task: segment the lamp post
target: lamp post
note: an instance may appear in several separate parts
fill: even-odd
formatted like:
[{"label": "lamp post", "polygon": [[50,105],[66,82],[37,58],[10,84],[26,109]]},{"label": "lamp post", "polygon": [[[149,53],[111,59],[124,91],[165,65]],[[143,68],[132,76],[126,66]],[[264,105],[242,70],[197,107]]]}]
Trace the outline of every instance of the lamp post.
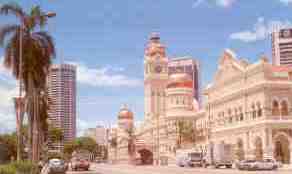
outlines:
[{"label": "lamp post", "polygon": [[[22,74],[23,48],[23,37],[24,33],[23,32],[25,29],[25,23],[26,19],[24,17],[21,21],[19,35],[20,35],[19,44],[19,96],[18,98],[20,103],[24,102],[23,99],[22,91],[23,89],[22,84],[23,86],[22,79]],[[22,138],[21,133],[23,117],[24,113],[24,109],[21,107],[17,107],[16,114],[18,130],[17,131],[17,159],[18,161],[21,160],[21,146]],[[40,18],[44,17],[47,18],[51,18],[56,16],[56,13],[52,12],[49,12],[41,16],[38,17]],[[29,152],[31,158],[31,144],[29,147]],[[21,103],[20,105],[22,105]]]}]

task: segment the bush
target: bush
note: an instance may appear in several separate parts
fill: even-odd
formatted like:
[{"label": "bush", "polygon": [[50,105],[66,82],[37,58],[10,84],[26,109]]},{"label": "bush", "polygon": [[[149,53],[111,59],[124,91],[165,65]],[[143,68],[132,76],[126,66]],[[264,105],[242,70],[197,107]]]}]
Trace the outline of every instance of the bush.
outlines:
[{"label": "bush", "polygon": [[25,161],[21,161],[19,162],[15,162],[5,165],[4,165],[0,167],[0,174],[38,174],[38,166],[32,163],[33,162]]},{"label": "bush", "polygon": [[13,166],[9,164],[10,165],[6,165],[0,166],[0,174],[16,174],[16,168]]}]

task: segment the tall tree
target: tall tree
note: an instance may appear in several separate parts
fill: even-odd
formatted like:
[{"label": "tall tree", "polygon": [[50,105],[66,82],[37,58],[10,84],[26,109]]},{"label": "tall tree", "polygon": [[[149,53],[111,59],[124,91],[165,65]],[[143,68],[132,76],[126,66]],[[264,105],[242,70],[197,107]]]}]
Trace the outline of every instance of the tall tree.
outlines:
[{"label": "tall tree", "polygon": [[30,137],[31,137],[30,146],[32,152],[30,156],[33,161],[38,161],[39,157],[39,149],[41,144],[43,143],[40,137],[44,137],[44,128],[47,128],[46,122],[47,118],[47,95],[46,84],[47,76],[51,63],[51,59],[55,57],[55,47],[51,36],[43,30],[48,18],[50,15],[44,13],[39,6],[33,7],[28,14],[18,5],[14,3],[10,3],[0,6],[0,15],[14,15],[19,19],[20,23],[4,25],[0,29],[0,45],[5,47],[4,66],[10,70],[15,78],[22,81],[25,93],[26,110],[25,110],[29,117]]}]

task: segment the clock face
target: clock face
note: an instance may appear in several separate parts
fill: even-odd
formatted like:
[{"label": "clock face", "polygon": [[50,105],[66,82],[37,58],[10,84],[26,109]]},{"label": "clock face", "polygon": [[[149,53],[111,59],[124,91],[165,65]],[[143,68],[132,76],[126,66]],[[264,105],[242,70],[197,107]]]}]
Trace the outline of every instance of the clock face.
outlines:
[{"label": "clock face", "polygon": [[160,66],[156,66],[155,69],[156,72],[159,73],[162,71],[162,67]]}]

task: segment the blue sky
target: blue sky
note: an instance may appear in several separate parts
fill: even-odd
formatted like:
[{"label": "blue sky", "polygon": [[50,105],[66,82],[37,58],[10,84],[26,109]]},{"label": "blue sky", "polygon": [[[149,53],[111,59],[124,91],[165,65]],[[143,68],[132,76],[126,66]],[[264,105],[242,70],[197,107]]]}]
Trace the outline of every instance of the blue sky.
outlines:
[{"label": "blue sky", "polygon": [[[239,0],[131,0],[85,0],[20,0],[18,1],[26,10],[35,4],[40,4],[44,10],[57,12],[57,17],[49,21],[48,29],[55,39],[57,50],[57,58],[55,62],[70,62],[78,65],[78,83],[77,121],[79,133],[87,127],[92,127],[100,123],[106,124],[115,123],[117,114],[121,105],[127,103],[135,114],[136,120],[142,120],[144,103],[143,92],[143,61],[144,47],[151,32],[159,32],[163,43],[167,46],[167,53],[170,58],[181,56],[191,56],[198,59],[201,63],[201,77],[203,86],[211,81],[216,70],[218,59],[225,48],[232,48],[240,58],[245,58],[251,62],[255,62],[262,53],[271,58],[271,46],[269,34],[274,26],[286,27],[291,26],[292,16],[292,0],[252,0],[247,1]],[[0,126],[0,132],[11,130],[14,126],[14,120],[12,103],[10,96],[16,94],[15,83],[4,68],[0,67]],[[0,17],[0,25],[15,21],[13,17]],[[0,57],[3,57],[3,49],[0,47]],[[0,0],[0,3],[10,2],[6,0]]]}]

